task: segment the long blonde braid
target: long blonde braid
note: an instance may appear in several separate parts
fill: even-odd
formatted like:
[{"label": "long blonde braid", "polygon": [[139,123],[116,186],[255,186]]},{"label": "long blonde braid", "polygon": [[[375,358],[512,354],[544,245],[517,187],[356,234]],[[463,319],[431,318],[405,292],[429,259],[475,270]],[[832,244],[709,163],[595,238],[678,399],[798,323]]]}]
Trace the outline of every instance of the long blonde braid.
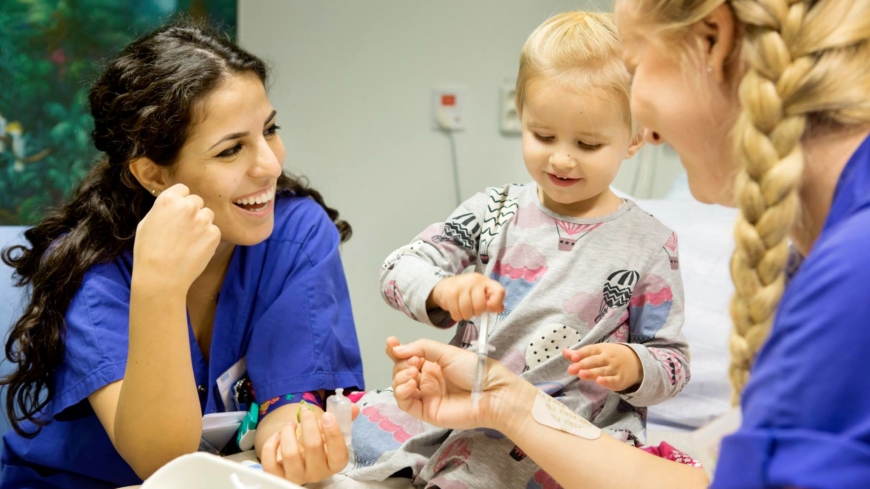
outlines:
[{"label": "long blonde braid", "polygon": [[[733,389],[732,400],[736,405],[747,382],[752,363],[768,335],[785,286],[784,272],[788,258],[788,235],[797,220],[801,206],[800,195],[804,166],[802,139],[808,130],[821,127],[870,124],[870,0],[727,0],[743,28],[742,54],[746,64],[746,73],[740,84],[738,94],[742,111],[734,130],[736,152],[741,167],[734,186],[741,213],[735,228],[736,249],[732,259],[731,270],[736,290],[730,307],[734,326],[730,339],[732,361],[729,374]],[[643,0],[643,4],[664,30],[678,33],[705,17],[723,2],[715,0]]]},{"label": "long blonde braid", "polygon": [[[788,235],[797,221],[801,207],[800,195],[804,166],[802,140],[809,125],[866,123],[870,98],[866,91],[857,98],[853,88],[841,94],[843,71],[862,72],[862,88],[868,88],[868,70],[855,65],[862,59],[867,60],[870,25],[867,21],[868,9],[857,4],[866,0],[847,1],[771,0],[732,0],[731,4],[744,29],[743,53],[747,70],[738,91],[742,111],[734,130],[737,157],[742,165],[734,186],[741,213],[735,227],[736,248],[732,259],[731,270],[736,290],[730,306],[734,327],[730,338],[731,362],[729,374],[733,389],[732,403],[738,403],[756,355],[768,336],[785,284],[785,270],[789,254]],[[848,20],[850,15],[858,15],[858,22]]]}]

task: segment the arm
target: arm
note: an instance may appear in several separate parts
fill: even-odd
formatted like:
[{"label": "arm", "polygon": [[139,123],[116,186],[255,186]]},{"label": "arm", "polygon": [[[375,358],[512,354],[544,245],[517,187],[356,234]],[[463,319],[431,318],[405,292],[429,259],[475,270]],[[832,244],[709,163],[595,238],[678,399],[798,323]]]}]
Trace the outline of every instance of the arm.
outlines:
[{"label": "arm", "polygon": [[485,195],[478,194],[455,210],[445,223],[437,223],[430,226],[416,237],[411,244],[403,247],[390,254],[382,266],[379,281],[381,294],[388,305],[404,313],[412,319],[439,327],[451,327],[455,321],[432,298],[434,288],[445,279],[462,273],[468,266],[477,262],[478,246],[480,237]]},{"label": "arm", "polygon": [[[348,455],[339,427],[327,424],[335,418],[326,414],[309,399],[309,409],[299,410],[298,398],[287,396],[318,392],[323,400],[327,392],[339,387],[363,387],[362,367],[349,294],[339,252],[340,239],[335,225],[319,205],[307,199],[298,199],[285,203],[285,211],[277,215],[275,229],[264,256],[274,256],[261,278],[259,300],[265,303],[264,313],[252,319],[252,333],[246,350],[247,368],[259,404],[266,414],[261,417],[255,437],[255,447],[266,471],[297,483],[317,482],[345,468]],[[297,420],[297,412],[301,419],[301,427]]]},{"label": "arm", "polygon": [[620,394],[624,399],[636,406],[651,406],[676,396],[690,380],[690,356],[688,344],[681,331],[684,320],[684,290],[678,264],[672,266],[671,256],[677,256],[677,237],[673,233],[668,241],[656,249],[644,274],[633,291],[630,301],[630,341],[624,345],[631,348],[637,356],[643,369],[642,381],[636,390]]},{"label": "arm", "polygon": [[[585,380],[591,380],[617,393],[624,399],[634,405],[642,407],[655,405],[675,396],[684,388],[690,379],[688,345],[681,332],[684,316],[684,297],[681,277],[678,269],[671,266],[670,256],[663,246],[653,252],[649,265],[633,291],[629,304],[630,338],[628,343],[604,343],[586,346],[576,351],[566,350],[562,353],[572,363],[567,372]],[[671,254],[676,255],[676,238],[673,234],[672,245]]]},{"label": "arm", "polygon": [[538,393],[538,389],[519,378],[515,385],[516,409],[508,411],[495,423],[496,428],[511,439],[552,477],[567,489],[595,487],[601,489],[625,489],[641,487],[648,489],[706,489],[709,483],[703,470],[656,457],[619,441],[605,434],[594,440],[587,440],[540,424],[531,417],[531,408]]},{"label": "arm", "polygon": [[709,485],[704,470],[664,460],[622,443],[606,434],[592,440],[575,436],[538,423],[531,414],[536,398],[541,395],[537,388],[513,375],[497,362],[490,361],[483,396],[478,410],[473,410],[470,393],[477,357],[472,353],[429,340],[420,340],[402,347],[394,337],[388,340],[388,353],[395,362],[393,386],[399,406],[410,414],[431,424],[454,429],[492,428],[504,433],[561,485],[566,488],[634,489],[641,486],[647,489],[703,489]]},{"label": "arm", "polygon": [[183,300],[161,300],[161,294],[137,293],[135,284],[131,297],[131,319],[128,361],[124,379],[108,385],[88,396],[91,404],[118,452],[144,480],[158,468],[178,456],[196,451],[200,440],[202,421],[199,401],[193,376]]},{"label": "arm", "polygon": [[178,184],[161,194],[148,214],[139,225],[134,250],[134,268],[131,288],[128,356],[124,379],[110,384],[91,394],[89,400],[96,414],[119,453],[143,479],[174,458],[197,450],[202,426],[199,400],[193,375],[186,319],[186,289],[202,271],[212,256],[220,238],[220,231],[212,224],[213,212],[203,208],[202,199],[189,193],[186,187]]}]

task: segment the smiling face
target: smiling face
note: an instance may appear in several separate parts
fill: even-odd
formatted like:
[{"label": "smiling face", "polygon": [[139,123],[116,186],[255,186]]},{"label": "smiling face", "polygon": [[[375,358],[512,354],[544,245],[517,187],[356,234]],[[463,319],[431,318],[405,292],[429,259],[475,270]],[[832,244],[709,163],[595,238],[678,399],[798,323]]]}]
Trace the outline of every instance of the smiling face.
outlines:
[{"label": "smiling face", "polygon": [[620,109],[617,97],[600,90],[584,90],[583,94],[560,83],[540,82],[530,84],[525,92],[521,117],[523,156],[528,171],[540,188],[542,201],[546,207],[559,214],[589,217],[611,213],[620,202],[609,189],[624,159],[631,156],[637,149],[632,143],[630,126]]},{"label": "smiling face", "polygon": [[[701,52],[691,50],[696,46],[705,46],[702,24],[689,31],[681,45],[673,45],[673,41],[650,35],[638,9],[638,3],[621,0],[616,3],[616,20],[623,46],[623,59],[629,72],[633,74],[631,94],[631,108],[639,123],[646,128],[646,141],[651,144],[668,143],[677,151],[687,172],[691,192],[697,200],[707,203],[730,204],[733,200],[732,180],[736,172],[730,133],[739,111],[739,104],[732,84],[714,81],[714,75],[700,59]],[[687,56],[681,56],[680,49],[684,49]]]},{"label": "smiling face", "polygon": [[277,134],[276,115],[261,80],[255,74],[245,73],[228,77],[198,105],[198,123],[182,148],[178,158],[168,177],[168,184],[181,183],[189,187],[192,194],[200,196],[215,215],[214,224],[220,229],[223,242],[238,245],[254,245],[270,237],[274,222],[274,198],[277,179],[281,175],[285,154],[283,143]]}]

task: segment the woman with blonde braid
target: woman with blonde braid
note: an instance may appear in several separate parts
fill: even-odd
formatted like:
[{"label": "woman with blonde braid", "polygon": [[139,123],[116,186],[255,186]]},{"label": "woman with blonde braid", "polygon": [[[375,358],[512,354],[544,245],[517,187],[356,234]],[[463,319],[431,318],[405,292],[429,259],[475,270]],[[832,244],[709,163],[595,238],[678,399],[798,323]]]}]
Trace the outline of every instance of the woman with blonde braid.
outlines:
[{"label": "woman with blonde braid", "polygon": [[[476,359],[473,354],[424,339],[403,347],[392,337],[386,350],[394,361],[395,397],[403,409],[429,423],[460,429],[486,427],[503,432],[562,486],[594,488],[866,488],[870,482],[870,379],[859,371],[870,345],[870,140],[870,2],[863,0],[617,0],[616,11],[627,69],[633,73],[632,108],[651,144],[669,143],[678,151],[687,170],[693,196],[704,202],[740,206],[741,216],[734,231],[737,244],[731,267],[737,291],[731,309],[735,327],[731,338],[733,399],[743,410],[740,430],[723,439],[713,481],[701,470],[654,457],[598,433],[593,426],[491,361],[479,409],[473,409],[469,392]],[[572,373],[586,368],[573,352],[565,352]]]}]

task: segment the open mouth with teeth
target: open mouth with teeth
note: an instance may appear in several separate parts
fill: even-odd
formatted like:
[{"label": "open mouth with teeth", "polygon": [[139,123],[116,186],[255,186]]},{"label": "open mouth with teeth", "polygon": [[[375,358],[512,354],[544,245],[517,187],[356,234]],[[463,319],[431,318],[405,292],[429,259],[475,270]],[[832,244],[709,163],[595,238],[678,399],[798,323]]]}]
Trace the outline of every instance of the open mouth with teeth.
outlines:
[{"label": "open mouth with teeth", "polygon": [[276,188],[272,187],[258,194],[240,199],[233,200],[233,204],[247,211],[256,213],[264,211],[271,203],[274,198]]},{"label": "open mouth with teeth", "polygon": [[563,187],[572,185],[582,179],[576,179],[558,176],[553,174],[548,174],[551,182],[556,185]]}]

